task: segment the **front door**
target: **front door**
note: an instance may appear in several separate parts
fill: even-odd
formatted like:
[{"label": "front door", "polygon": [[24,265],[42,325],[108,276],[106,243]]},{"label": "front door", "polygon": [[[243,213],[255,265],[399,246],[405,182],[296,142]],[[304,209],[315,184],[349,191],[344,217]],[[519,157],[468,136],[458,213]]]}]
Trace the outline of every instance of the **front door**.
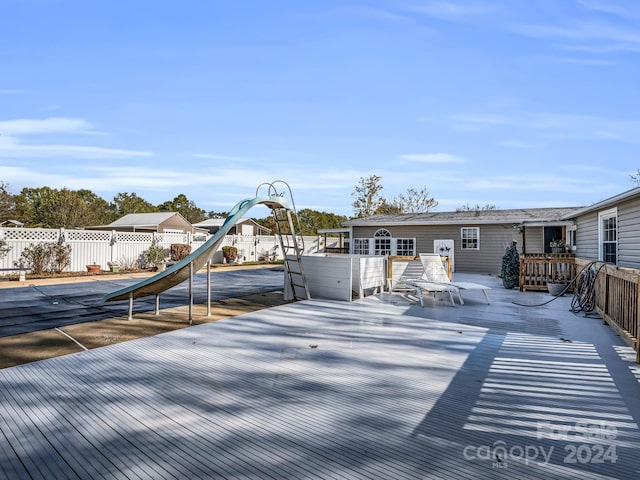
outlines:
[{"label": "front door", "polygon": [[544,253],[551,253],[551,248],[550,243],[554,240],[563,240],[563,226],[552,226],[550,227],[544,227],[544,250],[543,248]]},{"label": "front door", "polygon": [[454,240],[450,239],[441,239],[437,240],[434,240],[434,253],[440,254],[441,256],[445,256],[449,257],[449,261],[451,265],[451,271],[455,273],[454,250]]}]

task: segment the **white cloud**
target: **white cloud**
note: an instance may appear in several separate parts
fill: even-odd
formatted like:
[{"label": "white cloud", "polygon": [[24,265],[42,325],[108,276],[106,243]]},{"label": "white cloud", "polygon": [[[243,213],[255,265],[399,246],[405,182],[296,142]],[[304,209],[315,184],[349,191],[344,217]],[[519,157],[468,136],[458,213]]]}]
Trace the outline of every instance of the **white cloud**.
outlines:
[{"label": "white cloud", "polygon": [[20,119],[0,121],[0,134],[5,136],[22,135],[30,135],[59,133],[94,133],[93,127],[90,123],[83,119],[56,117],[42,119]]},{"label": "white cloud", "polygon": [[508,148],[529,149],[537,149],[544,148],[546,144],[540,143],[525,142],[518,140],[504,140],[497,143],[500,146]]},{"label": "white cloud", "polygon": [[465,4],[448,1],[431,1],[424,5],[411,7],[408,10],[436,18],[453,21],[464,20],[473,17],[487,14],[495,10],[494,6],[477,4],[473,6]]},{"label": "white cloud", "polygon": [[146,151],[118,149],[93,146],[57,144],[22,144],[10,137],[0,137],[0,157],[35,157],[39,158],[56,157],[68,157],[88,159],[97,158],[151,157],[154,153]]},{"label": "white cloud", "polygon": [[454,128],[461,130],[484,130],[498,126],[539,131],[541,138],[536,139],[536,143],[544,143],[549,140],[578,139],[613,141],[634,144],[640,143],[640,138],[637,134],[640,129],[640,120],[626,120],[610,119],[592,115],[579,115],[544,112],[522,112],[509,116],[505,115],[465,114],[451,116],[455,123]]},{"label": "white cloud", "polygon": [[606,2],[595,0],[578,0],[578,4],[587,9],[596,12],[600,12],[625,18],[638,18],[640,15],[638,8],[637,2],[629,2],[628,0],[624,0],[616,5],[616,0],[607,0]]},{"label": "white cloud", "polygon": [[0,95],[9,95],[20,94],[24,92],[22,90],[14,89],[0,89]]},{"label": "white cloud", "polygon": [[454,155],[443,153],[431,153],[429,154],[405,154],[399,155],[399,158],[415,162],[422,163],[462,163],[465,161],[460,157]]},{"label": "white cloud", "polygon": [[590,66],[608,66],[615,65],[613,61],[597,59],[572,58],[569,57],[556,57],[552,60],[561,63],[572,64]]},{"label": "white cloud", "polygon": [[238,161],[243,162],[249,160],[245,158],[234,156],[223,155],[213,154],[200,153],[197,153],[189,155],[194,158],[209,159],[215,160],[234,161]]},{"label": "white cloud", "polygon": [[511,28],[515,33],[529,37],[564,41],[569,45],[563,44],[557,45],[563,49],[571,49],[591,53],[634,52],[640,51],[640,34],[635,30],[630,30],[621,24],[611,25],[605,23],[587,22],[576,22],[572,24],[559,26],[555,25],[533,24],[522,24]]}]

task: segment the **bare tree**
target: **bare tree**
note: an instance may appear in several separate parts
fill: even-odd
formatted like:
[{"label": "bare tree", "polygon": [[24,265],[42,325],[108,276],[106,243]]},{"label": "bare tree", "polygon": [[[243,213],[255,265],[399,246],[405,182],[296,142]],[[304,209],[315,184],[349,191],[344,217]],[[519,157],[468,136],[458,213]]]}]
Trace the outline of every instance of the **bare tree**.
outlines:
[{"label": "bare tree", "polygon": [[467,204],[463,205],[460,207],[456,208],[456,212],[473,211],[496,210],[498,210],[497,209],[496,205],[492,204],[486,204],[482,206],[478,204],[474,206],[471,205],[467,203]]},{"label": "bare tree", "polygon": [[359,182],[355,187],[355,191],[351,194],[355,199],[352,205],[356,218],[360,218],[374,215],[385,202],[380,193],[383,188],[380,182],[382,177],[375,175],[371,175],[367,177],[361,177]]},{"label": "bare tree", "polygon": [[393,201],[393,205],[397,207],[400,213],[427,213],[432,210],[438,205],[438,201],[434,198],[430,196],[427,188],[423,187],[420,191],[410,187],[406,192],[406,194],[399,194]]}]

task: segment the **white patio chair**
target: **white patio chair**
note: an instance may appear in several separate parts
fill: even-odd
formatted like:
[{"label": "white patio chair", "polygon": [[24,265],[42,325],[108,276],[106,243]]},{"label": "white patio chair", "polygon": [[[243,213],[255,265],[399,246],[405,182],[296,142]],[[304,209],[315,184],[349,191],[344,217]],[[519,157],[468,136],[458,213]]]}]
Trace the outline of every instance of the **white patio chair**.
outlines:
[{"label": "white patio chair", "polygon": [[447,293],[451,302],[452,306],[455,306],[453,295],[456,292],[462,304],[458,288],[452,285],[445,285],[438,283],[428,282],[423,278],[424,270],[420,261],[416,260],[392,260],[391,271],[391,276],[387,279],[388,285],[388,289],[390,293],[404,293],[409,292],[414,294],[419,300],[422,307],[424,307],[424,293]]},{"label": "white patio chair", "polygon": [[[439,254],[420,253],[419,256],[423,267],[424,273],[423,279],[437,284],[454,286],[461,290],[477,290],[482,291],[488,304],[490,304],[489,297],[487,291],[491,289],[491,287],[477,283],[471,282],[465,282],[451,281],[443,264]],[[461,296],[459,294],[460,303],[464,304]]]}]

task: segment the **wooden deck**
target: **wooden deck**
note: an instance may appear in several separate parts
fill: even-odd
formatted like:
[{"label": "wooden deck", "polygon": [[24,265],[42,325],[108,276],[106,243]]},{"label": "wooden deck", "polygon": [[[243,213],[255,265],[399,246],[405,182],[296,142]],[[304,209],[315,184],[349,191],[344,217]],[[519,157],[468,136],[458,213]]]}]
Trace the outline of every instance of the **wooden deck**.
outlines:
[{"label": "wooden deck", "polygon": [[492,285],[491,305],[467,295],[464,306],[451,307],[443,300],[429,298],[424,309],[409,303],[403,296],[386,294],[347,304],[313,299],[152,337],[0,371],[0,478],[15,479],[215,479],[219,478],[428,479],[547,479],[636,478],[640,475],[640,372],[633,351],[600,320],[569,313],[570,296],[536,308],[513,304],[537,305],[552,299],[548,294],[502,289],[493,277],[456,275],[457,279]]}]

